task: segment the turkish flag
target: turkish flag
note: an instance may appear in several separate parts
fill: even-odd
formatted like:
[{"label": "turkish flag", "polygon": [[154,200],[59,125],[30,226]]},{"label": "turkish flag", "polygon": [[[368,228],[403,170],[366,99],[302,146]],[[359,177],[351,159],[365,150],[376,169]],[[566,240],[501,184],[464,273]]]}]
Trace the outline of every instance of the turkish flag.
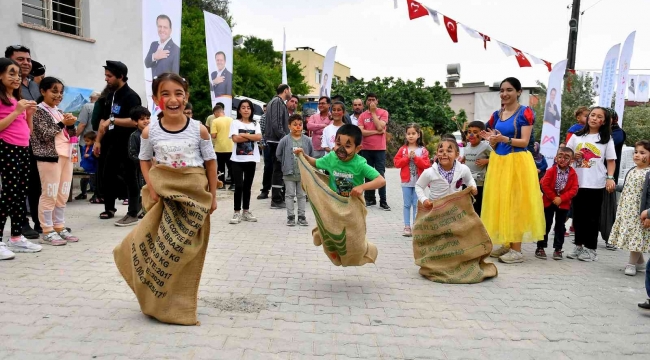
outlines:
[{"label": "turkish flag", "polygon": [[530,62],[520,50],[513,47],[512,49],[515,51],[515,55],[518,63],[520,67],[532,67],[531,63]]},{"label": "turkish flag", "polygon": [[422,5],[418,2],[413,0],[407,0],[410,21],[424,16],[430,15],[427,9]]},{"label": "turkish flag", "polygon": [[454,20],[446,16],[443,16],[445,25],[450,37],[454,43],[457,43],[458,41],[457,22]]},{"label": "turkish flag", "polygon": [[487,47],[487,42],[492,40],[491,39],[489,36],[488,36],[479,32],[479,35],[483,38],[484,44],[484,48],[486,51]]},{"label": "turkish flag", "polygon": [[552,70],[552,63],[542,59],[542,60],[547,67],[549,72],[553,71]]}]

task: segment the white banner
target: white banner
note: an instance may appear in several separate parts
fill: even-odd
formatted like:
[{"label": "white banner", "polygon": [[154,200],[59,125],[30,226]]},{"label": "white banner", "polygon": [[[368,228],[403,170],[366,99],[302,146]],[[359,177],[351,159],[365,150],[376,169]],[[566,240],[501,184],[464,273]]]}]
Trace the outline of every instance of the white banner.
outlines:
[{"label": "white banner", "polygon": [[614,88],[616,83],[617,71],[617,67],[620,49],[620,44],[616,44],[610,49],[607,54],[602,68],[600,86],[600,93],[598,105],[607,108],[611,108],[612,100],[614,93]]},{"label": "white banner", "polygon": [[283,44],[282,65],[282,84],[286,84],[288,85],[287,71],[286,60],[286,30],[283,29]]},{"label": "white banner", "polygon": [[182,0],[142,0],[142,50],[145,79],[145,86],[148,108],[154,116],[159,110],[158,106],[153,102],[151,85],[153,78],[167,72],[179,73],[180,62],[181,28]]},{"label": "white banner", "polygon": [[650,76],[642,75],[640,75],[637,84],[637,89],[636,94],[635,101],[640,102],[648,102],[650,95],[649,87],[650,83]]},{"label": "white banner", "polygon": [[543,125],[542,129],[540,149],[540,153],[545,156],[549,166],[553,164],[559,145],[561,141],[560,136],[561,120],[561,106],[562,86],[567,64],[567,60],[563,60],[555,64],[550,74],[548,83]]},{"label": "white banner", "polygon": [[335,46],[330,48],[326,54],[323,65],[323,71],[321,76],[319,96],[324,96],[331,97],[331,87],[332,79],[334,75],[334,71],[335,59],[337,47]]},{"label": "white banner", "polygon": [[633,31],[627,38],[625,41],[620,55],[618,84],[616,93],[615,110],[617,113],[619,118],[618,123],[621,128],[623,126],[625,103],[625,96],[630,82],[629,77],[629,72],[633,51],[636,31]]},{"label": "white banner", "polygon": [[629,78],[629,82],[627,88],[627,99],[631,101],[636,101],[636,94],[638,90],[638,86],[639,76],[637,75],[631,75],[627,78]]},{"label": "white banner", "polygon": [[230,114],[232,107],[232,97],[233,63],[232,59],[233,55],[233,42],[231,29],[226,21],[220,17],[211,13],[204,11],[206,42],[209,80],[211,87],[211,101],[213,108],[218,102],[223,103],[226,115]]},{"label": "white banner", "polygon": [[601,73],[593,73],[591,74],[592,80],[592,90],[595,94],[595,96],[599,96],[601,94],[600,93]]}]

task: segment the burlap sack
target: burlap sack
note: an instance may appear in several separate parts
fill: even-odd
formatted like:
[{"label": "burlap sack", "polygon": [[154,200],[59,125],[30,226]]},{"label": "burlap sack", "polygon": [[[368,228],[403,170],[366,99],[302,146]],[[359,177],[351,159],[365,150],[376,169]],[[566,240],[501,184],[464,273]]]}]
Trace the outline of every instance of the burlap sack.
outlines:
[{"label": "burlap sack", "polygon": [[315,246],[323,245],[323,250],[335,266],[359,266],[369,263],[374,263],[378,255],[377,247],[366,240],[366,217],[367,211],[362,199],[355,197],[342,197],[330,189],[328,185],[328,177],[318,173],[300,154],[299,165],[302,185],[307,195],[318,225],[312,231],[313,241]]},{"label": "burlap sack", "polygon": [[420,274],[432,281],[444,283],[455,283],[464,284],[480,282],[487,278],[498,276],[496,265],[484,261],[489,255],[492,250],[492,242],[480,219],[473,209],[472,200],[469,188],[435,201],[431,210],[425,209],[420,202],[417,216],[413,230],[413,247],[415,262],[420,268]]},{"label": "burlap sack", "polygon": [[205,170],[201,168],[187,168],[175,169],[163,166],[154,166],[149,173],[150,180],[161,200],[155,204],[151,201],[147,187],[142,189],[142,201],[147,213],[137,226],[114,250],[114,260],[121,274],[134,292],[137,298],[143,313],[166,323],[189,325],[197,325],[197,303],[198,289],[209,239],[210,225],[209,211],[213,197],[208,190],[208,182]]}]

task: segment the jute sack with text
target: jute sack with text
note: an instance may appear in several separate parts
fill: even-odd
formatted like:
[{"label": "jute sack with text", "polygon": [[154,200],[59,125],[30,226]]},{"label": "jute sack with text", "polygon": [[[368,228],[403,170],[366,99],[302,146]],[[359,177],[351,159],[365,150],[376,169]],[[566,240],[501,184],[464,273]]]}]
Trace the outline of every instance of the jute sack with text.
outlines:
[{"label": "jute sack with text", "polygon": [[136,227],[114,250],[114,260],[121,274],[135,294],[143,313],[166,323],[186,325],[197,325],[197,303],[198,289],[209,239],[210,225],[209,214],[212,198],[211,192],[207,191],[208,185],[205,168],[182,168],[176,169],[164,166],[154,166],[149,173],[150,181],[160,198],[155,204],[151,199],[146,185],[142,191],[142,201],[147,213]]},{"label": "jute sack with text", "polygon": [[420,202],[417,216],[413,230],[413,247],[415,262],[420,268],[419,273],[433,282],[465,284],[482,282],[484,279],[497,276],[498,272],[494,264],[484,262],[492,250],[492,242],[483,224],[473,208],[470,188],[433,202],[433,208],[429,210],[424,208]]},{"label": "jute sack with text", "polygon": [[369,263],[374,263],[378,255],[377,247],[366,240],[366,216],[367,212],[364,202],[358,197],[342,197],[330,189],[328,185],[328,177],[319,173],[305,160],[304,156],[299,155],[299,166],[302,185],[309,199],[310,204],[316,218],[317,226],[312,230],[313,242],[315,246],[323,245],[323,250],[333,264],[339,266],[359,266]]}]

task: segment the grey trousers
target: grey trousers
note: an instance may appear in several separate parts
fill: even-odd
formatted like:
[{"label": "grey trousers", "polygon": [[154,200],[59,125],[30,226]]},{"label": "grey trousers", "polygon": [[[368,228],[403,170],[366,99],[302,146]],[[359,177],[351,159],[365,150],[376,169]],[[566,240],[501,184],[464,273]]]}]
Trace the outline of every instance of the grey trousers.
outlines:
[{"label": "grey trousers", "polygon": [[296,216],[294,214],[294,197],[298,198],[297,199],[298,211],[298,218],[305,218],[306,195],[304,192],[300,181],[292,181],[285,178],[284,181],[286,189],[285,198],[286,207],[287,211],[287,216],[290,217]]}]

